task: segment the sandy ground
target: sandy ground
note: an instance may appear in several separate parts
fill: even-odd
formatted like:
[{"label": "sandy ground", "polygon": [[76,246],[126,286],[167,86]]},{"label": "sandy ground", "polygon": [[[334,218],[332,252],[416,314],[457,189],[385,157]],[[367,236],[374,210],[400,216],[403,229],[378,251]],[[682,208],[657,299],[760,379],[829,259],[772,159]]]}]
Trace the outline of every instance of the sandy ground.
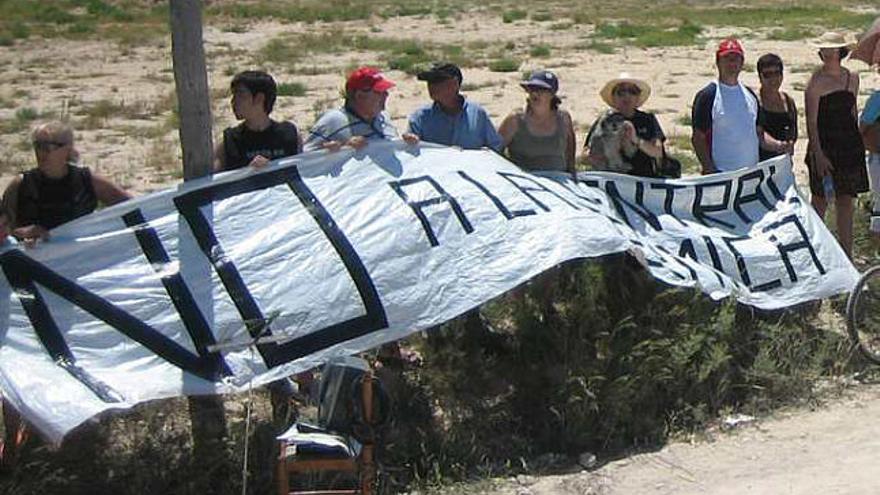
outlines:
[{"label": "sandy ground", "polygon": [[[859,387],[852,397],[817,411],[797,411],[699,444],[673,443],[659,452],[632,456],[589,472],[560,477],[529,478],[500,482],[499,494],[761,493],[878,493],[875,462],[880,454],[880,386]],[[78,144],[85,163],[140,195],[179,182],[180,167],[176,129],[165,125],[170,111],[162,102],[173,91],[169,40],[139,48],[122,48],[112,43],[59,41],[32,39],[25,45],[0,48],[0,122],[10,122],[20,108],[31,107],[42,115],[71,116],[74,122],[84,122],[84,109],[105,100],[130,110],[99,118],[78,131]],[[547,43],[552,47],[551,57],[526,60],[520,72],[496,73],[484,69],[466,69],[467,97],[484,105],[496,123],[525,100],[517,83],[523,71],[545,66],[557,72],[562,82],[563,104],[573,115],[580,138],[604,106],[597,94],[604,82],[624,70],[650,81],[654,92],[644,108],[657,114],[668,137],[689,137],[689,128],[684,124],[694,93],[714,76],[713,50],[719,38],[732,32],[718,29],[707,36],[704,46],[648,49],[621,47],[613,55],[574,49],[590,31],[579,25],[565,31],[550,31],[540,23],[522,22],[504,25],[499,18],[464,20],[443,26],[428,20],[407,18],[334,25],[336,29],[375,35],[443,42],[490,40],[501,48],[508,41],[518,44]],[[248,26],[244,33],[213,26],[205,29],[215,119],[214,135],[233,122],[226,90],[232,72],[260,65],[256,53],[272,38],[299,31],[322,29],[329,27],[265,23]],[[381,63],[376,53],[322,55],[310,61],[311,70],[268,66],[280,82],[299,82],[309,89],[304,97],[280,97],[274,115],[277,119],[291,119],[306,130],[324,108],[340,105],[339,92],[346,70],[359,63]],[[739,31],[747,51],[747,66],[752,70],[742,76],[748,84],[757,85],[754,62],[761,53],[772,51],[782,55],[788,67],[784,86],[802,107],[802,90],[813,67],[819,62],[814,49],[803,41],[784,42],[766,40],[764,34]],[[28,131],[24,128],[0,136],[4,156],[0,158],[1,188],[18,172],[34,165]],[[398,84],[389,101],[389,109],[399,127],[404,128],[406,115],[428,100],[424,84],[401,72],[388,73]],[[880,78],[855,61],[846,65],[862,72],[861,104],[871,88],[880,87]],[[805,139],[799,141],[795,163],[801,164]]]},{"label": "sandy ground", "polygon": [[[279,82],[304,84],[308,91],[304,97],[279,97],[273,117],[292,120],[307,130],[324,109],[340,105],[339,93],[347,70],[359,64],[383,64],[380,53],[360,52],[319,55],[297,64],[261,64],[259,50],[271,40],[296,33],[335,29],[342,32],[443,43],[469,43],[489,40],[500,49],[511,42],[520,50],[539,43],[551,46],[550,57],[525,59],[518,72],[496,73],[484,68],[465,69],[466,96],[484,105],[496,123],[524,102],[524,94],[518,83],[524,71],[545,67],[558,72],[564,104],[574,118],[579,141],[604,106],[597,93],[606,81],[624,71],[650,81],[654,92],[643,108],[656,113],[668,138],[688,139],[691,131],[686,124],[693,95],[714,76],[714,48],[722,35],[742,35],[747,53],[747,70],[741,78],[749,85],[758,86],[753,63],[761,53],[772,51],[782,56],[788,66],[784,86],[802,107],[802,91],[810,72],[819,62],[814,49],[803,41],[786,42],[765,40],[766,34],[718,29],[706,34],[704,46],[642,49],[620,45],[612,55],[577,48],[590,33],[590,27],[577,25],[562,31],[550,31],[545,24],[527,21],[505,24],[498,18],[467,20],[441,25],[429,19],[399,18],[366,23],[354,22],[320,26],[263,23],[232,31],[224,26],[206,26],[205,39],[215,120],[214,137],[234,121],[228,103],[228,82],[236,71],[262,66],[274,74]],[[169,186],[180,179],[178,132],[167,124],[174,82],[170,59],[170,42],[162,39],[153,45],[133,48],[95,41],[80,42],[32,39],[26,44],[0,48],[0,122],[10,122],[20,108],[32,108],[42,116],[69,117],[77,126],[77,142],[85,163],[138,194]],[[399,84],[388,101],[388,110],[402,130],[409,112],[428,101],[425,85],[406,73],[391,70],[388,75]],[[4,155],[0,160],[0,187],[4,187],[17,171],[33,166],[34,160],[29,144],[28,124],[20,129],[0,136]],[[880,87],[880,78],[859,62],[846,62],[855,71],[862,71],[862,104],[872,88]],[[126,109],[86,122],[89,110],[104,102]],[[795,162],[801,163],[806,140],[799,140]]]},{"label": "sandy ground", "polygon": [[880,412],[880,385],[867,385],[851,389],[847,397],[815,410],[800,410],[779,414],[776,418],[757,421],[724,433],[711,434],[708,441],[672,443],[656,452],[633,455],[607,464],[595,470],[566,475],[538,477],[523,476],[508,480],[497,480],[494,488],[480,491],[480,495],[604,495],[647,494],[664,495],[713,494],[718,495],[757,494],[878,494],[876,465],[880,449],[880,426],[874,419]]}]

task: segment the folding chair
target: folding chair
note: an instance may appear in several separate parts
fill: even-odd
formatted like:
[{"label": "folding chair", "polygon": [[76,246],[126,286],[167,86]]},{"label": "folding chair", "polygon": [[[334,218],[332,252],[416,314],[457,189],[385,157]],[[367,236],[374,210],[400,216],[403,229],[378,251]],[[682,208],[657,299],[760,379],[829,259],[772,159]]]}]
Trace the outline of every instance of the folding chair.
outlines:
[{"label": "folding chair", "polygon": [[[367,362],[360,358],[346,357],[329,362],[323,367],[319,395],[318,426],[297,421],[287,432],[279,436],[279,455],[277,465],[278,495],[337,495],[350,494],[371,495],[376,477],[375,449],[381,431],[388,422],[390,409],[389,399]],[[307,488],[298,482],[307,476],[313,477],[323,473],[322,489]],[[346,487],[336,487],[344,480]],[[296,484],[292,489],[291,480]],[[332,475],[328,481],[326,475]]]}]

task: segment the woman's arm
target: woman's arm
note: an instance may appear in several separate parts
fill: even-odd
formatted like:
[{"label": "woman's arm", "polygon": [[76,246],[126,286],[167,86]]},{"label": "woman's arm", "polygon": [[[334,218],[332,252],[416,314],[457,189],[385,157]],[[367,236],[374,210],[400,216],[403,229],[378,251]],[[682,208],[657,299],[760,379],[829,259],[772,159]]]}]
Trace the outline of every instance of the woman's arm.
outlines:
[{"label": "woman's arm", "polygon": [[797,107],[795,101],[791,96],[786,93],[783,93],[783,96],[786,100],[788,107],[788,113],[792,123],[791,131],[789,136],[789,140],[792,145],[797,141],[799,137],[798,116],[798,112]]},{"label": "woman's arm", "polygon": [[854,119],[858,122],[858,98],[860,82],[860,78],[858,73],[855,73],[851,80],[854,80],[853,85],[852,92],[856,97],[856,99],[852,109]]},{"label": "woman's arm", "polygon": [[508,147],[513,137],[518,129],[519,121],[518,115],[515,113],[511,113],[504,119],[498,130],[503,142],[502,145],[502,151]]},{"label": "woman's arm", "polygon": [[566,136],[566,148],[565,153],[567,169],[570,173],[575,174],[576,172],[576,145],[575,143],[576,139],[573,127],[573,123],[570,114],[565,111],[561,111],[563,124],[565,127],[564,131]]},{"label": "woman's arm", "polygon": [[23,177],[20,173],[12,180],[5,190],[2,197],[2,203],[6,210],[8,219],[8,223],[11,230],[17,227],[17,217],[18,193]]},{"label": "woman's arm", "polygon": [[126,191],[102,176],[92,173],[92,184],[97,198],[100,203],[109,206],[132,198],[132,196]]},{"label": "woman's arm", "polygon": [[823,151],[819,140],[817,115],[821,88],[821,84],[816,82],[816,75],[814,74],[809,81],[805,91],[805,102],[808,144],[807,154],[812,154],[813,159],[812,163],[816,173],[820,176],[826,175],[831,167],[830,163]]}]

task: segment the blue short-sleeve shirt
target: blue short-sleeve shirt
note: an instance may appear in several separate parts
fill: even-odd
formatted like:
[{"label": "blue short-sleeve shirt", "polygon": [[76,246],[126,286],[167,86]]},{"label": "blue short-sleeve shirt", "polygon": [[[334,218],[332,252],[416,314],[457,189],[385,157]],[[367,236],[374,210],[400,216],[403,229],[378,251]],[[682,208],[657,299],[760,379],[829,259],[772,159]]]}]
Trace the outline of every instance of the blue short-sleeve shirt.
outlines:
[{"label": "blue short-sleeve shirt", "polygon": [[400,136],[387,113],[383,111],[370,121],[364,120],[347,107],[339,109],[332,109],[324,113],[313,126],[303,146],[303,151],[310,151],[321,149],[323,143],[331,141],[346,141],[355,136],[362,136],[368,139],[391,139]]},{"label": "blue short-sleeve shirt", "polygon": [[880,122],[880,90],[876,90],[868,99],[864,107],[860,120],[864,124],[869,125]]},{"label": "blue short-sleeve shirt", "polygon": [[418,136],[421,140],[450,146],[456,146],[466,149],[478,149],[486,146],[499,152],[502,147],[502,139],[497,132],[486,111],[478,104],[470,102],[462,97],[462,109],[457,115],[450,115],[443,111],[442,107],[437,103],[426,105],[413,112],[409,119],[410,132]]}]

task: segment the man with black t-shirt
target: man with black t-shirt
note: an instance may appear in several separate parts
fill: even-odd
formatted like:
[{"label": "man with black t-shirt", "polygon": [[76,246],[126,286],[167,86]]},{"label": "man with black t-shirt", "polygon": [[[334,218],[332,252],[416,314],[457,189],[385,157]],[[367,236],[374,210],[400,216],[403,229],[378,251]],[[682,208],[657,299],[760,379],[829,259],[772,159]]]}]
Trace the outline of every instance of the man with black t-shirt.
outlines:
[{"label": "man with black t-shirt", "polygon": [[[296,126],[290,121],[278,122],[268,117],[274,106],[277,93],[277,86],[271,75],[262,71],[245,71],[235,75],[230,85],[232,96],[231,105],[236,118],[243,121],[237,126],[226,128],[223,133],[223,139],[215,149],[214,170],[218,172],[250,166],[256,168],[264,167],[271,160],[298,154],[302,149],[302,140]],[[288,379],[281,379],[268,384],[273,411],[273,420],[282,431],[289,425],[289,401],[294,393],[293,387]]]},{"label": "man with black t-shirt", "polygon": [[263,166],[271,160],[297,154],[302,150],[302,141],[296,126],[291,121],[277,122],[269,117],[275,102],[277,91],[276,83],[268,73],[261,71],[244,71],[235,76],[230,85],[232,96],[231,105],[236,118],[243,121],[239,125],[225,129],[223,133],[223,140],[217,146],[215,150],[214,171],[221,171],[238,169],[249,165],[258,168]]}]

